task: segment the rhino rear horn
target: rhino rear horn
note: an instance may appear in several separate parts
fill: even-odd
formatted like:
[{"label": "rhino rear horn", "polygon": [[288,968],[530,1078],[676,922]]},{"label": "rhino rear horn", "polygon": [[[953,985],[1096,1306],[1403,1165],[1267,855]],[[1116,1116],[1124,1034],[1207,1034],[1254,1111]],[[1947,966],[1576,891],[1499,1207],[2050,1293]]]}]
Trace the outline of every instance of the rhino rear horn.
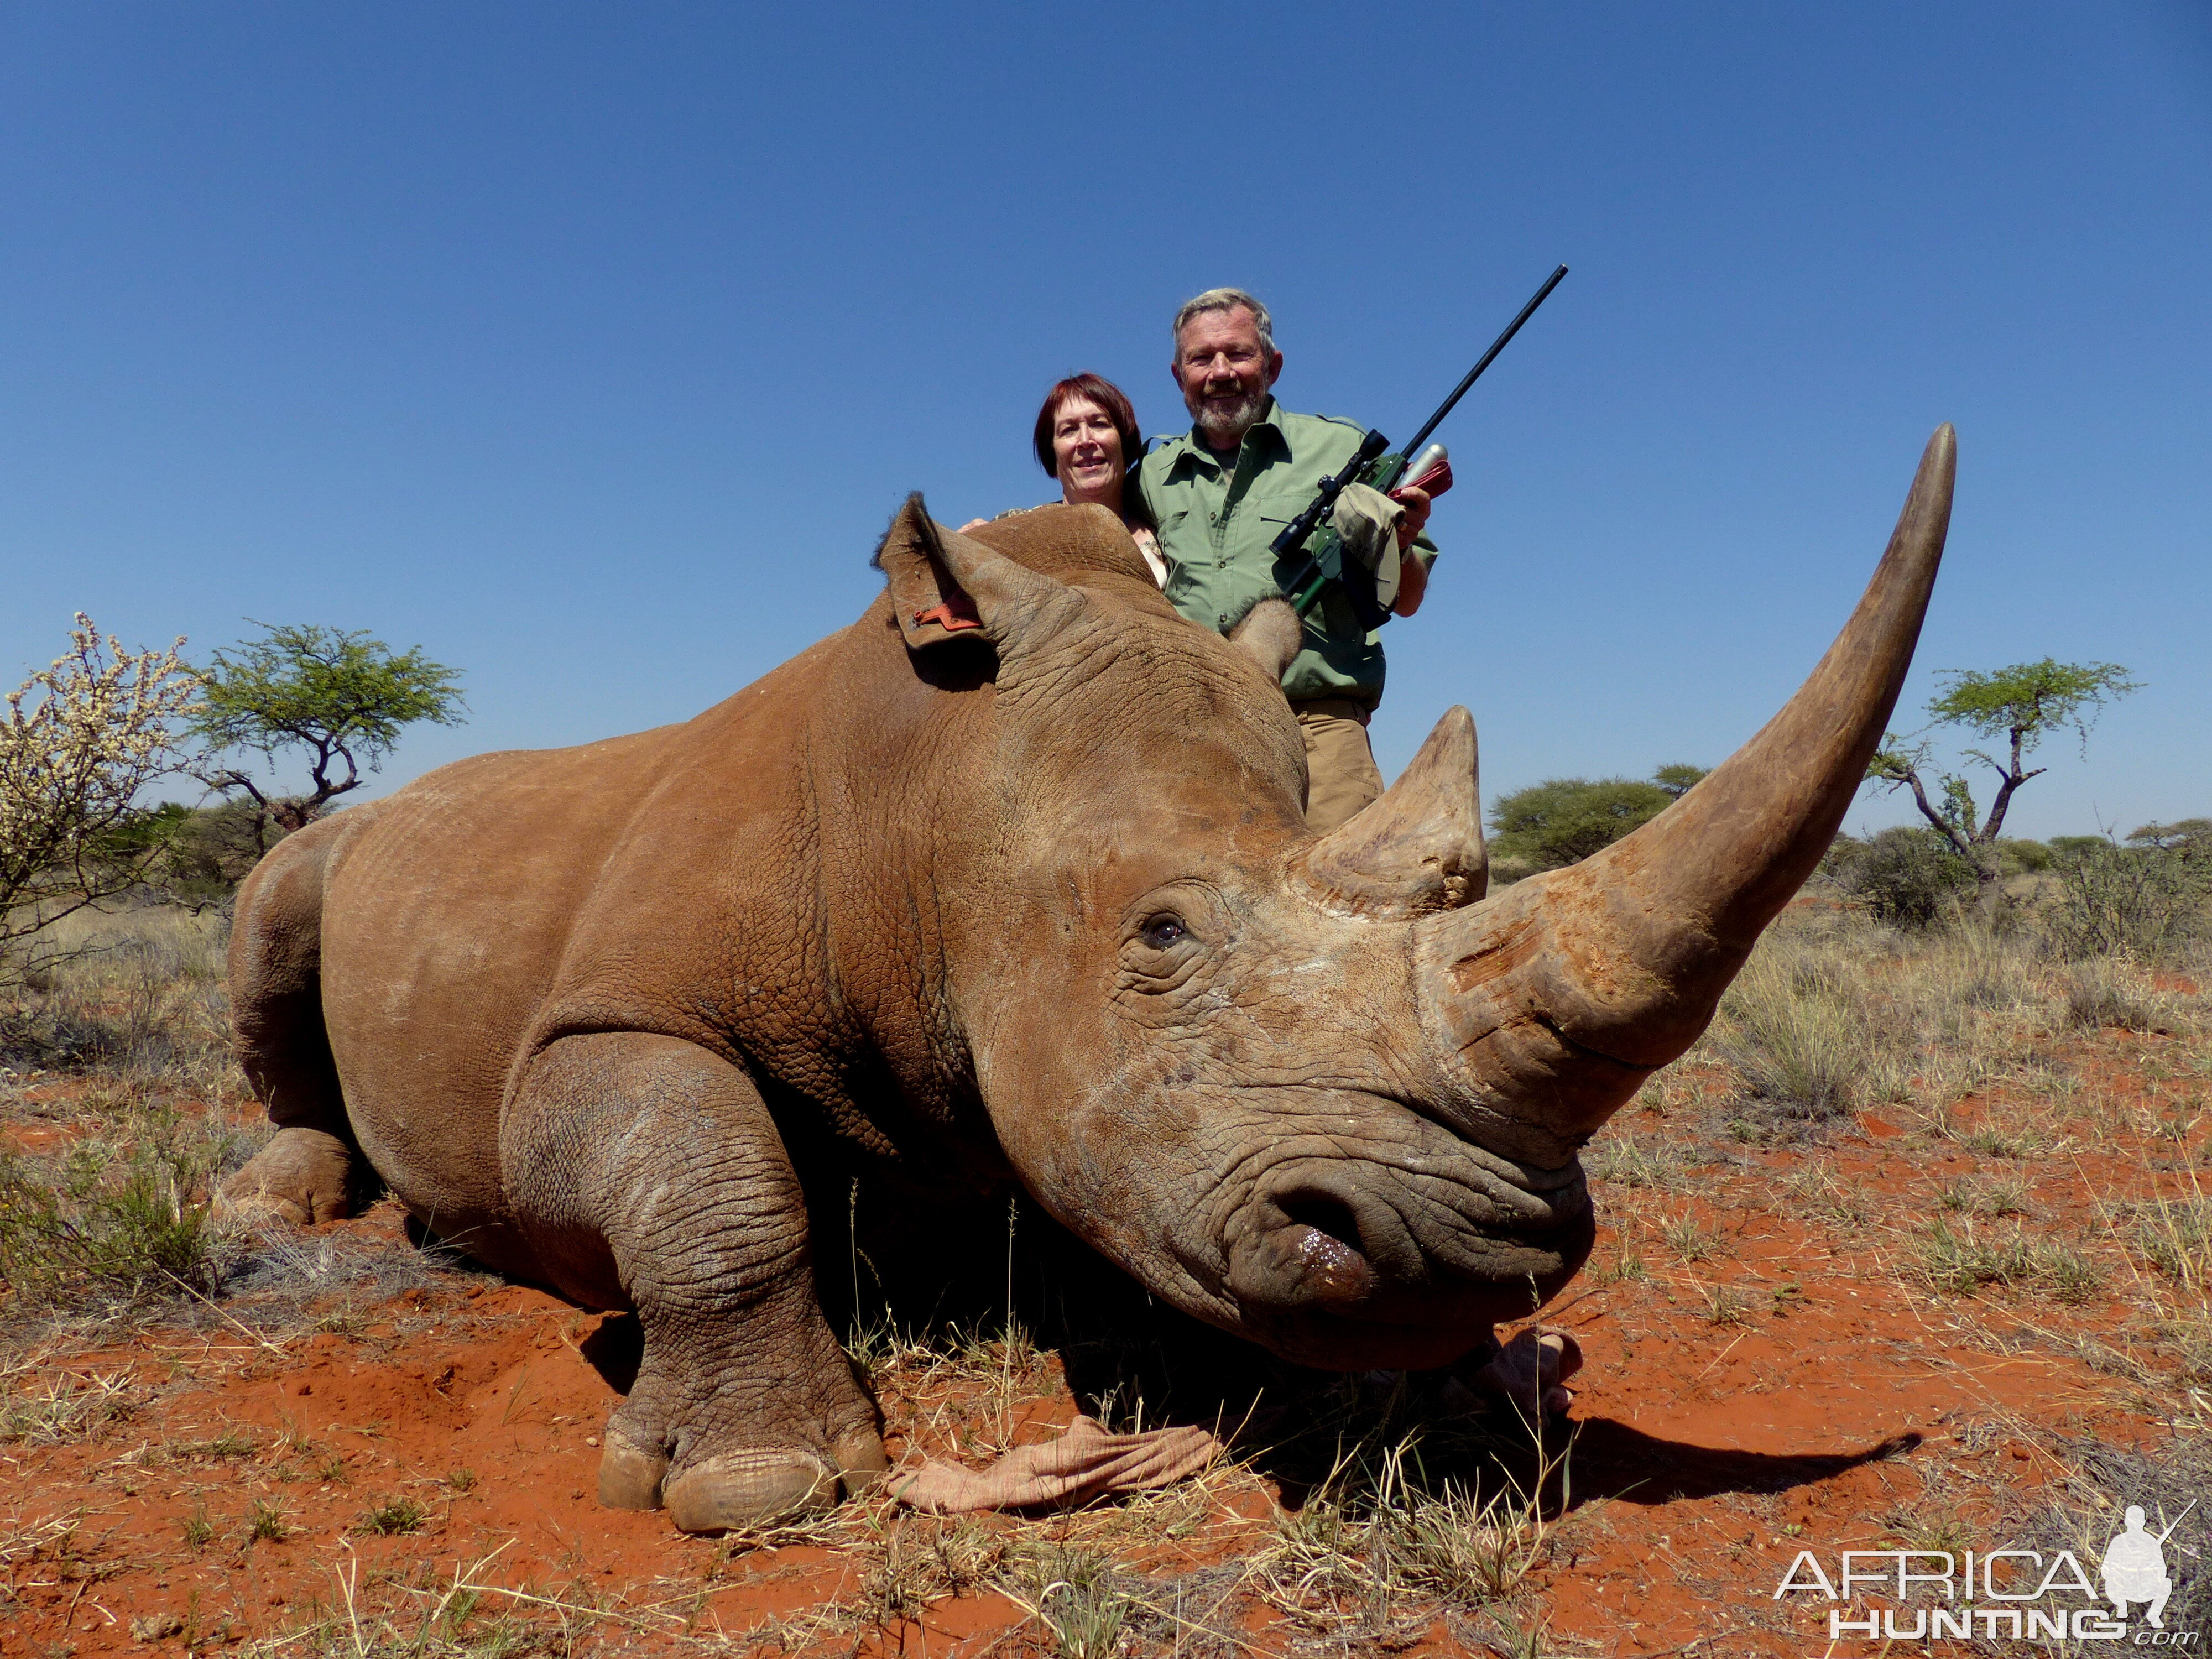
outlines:
[{"label": "rhino rear horn", "polygon": [[1930,438],[1891,542],[1851,619],[1791,701],[1726,763],[1657,817],[1582,863],[1528,878],[1485,905],[1420,923],[1416,968],[1426,1029],[1483,1144],[1553,1168],[1632,1095],[1650,1071],[1680,1055],[1698,1035],[1765,927],[1784,907],[1819,861],[1862,783],[1908,669],[1945,544],[1955,470],[1955,434],[1947,423]]},{"label": "rhino rear horn", "polygon": [[908,496],[871,562],[886,574],[894,615],[909,651],[922,650],[972,633],[988,640],[1004,653],[1022,640],[1056,627],[1079,609],[1080,599],[1066,584],[1009,560],[980,541],[933,522],[919,490]]},{"label": "rhino rear horn", "polygon": [[1404,920],[1474,902],[1485,896],[1488,855],[1481,826],[1477,736],[1474,720],[1465,707],[1455,706],[1441,719],[1407,770],[1384,795],[1305,849],[1294,861],[1292,877],[1312,897],[1329,909],[1378,919]]}]

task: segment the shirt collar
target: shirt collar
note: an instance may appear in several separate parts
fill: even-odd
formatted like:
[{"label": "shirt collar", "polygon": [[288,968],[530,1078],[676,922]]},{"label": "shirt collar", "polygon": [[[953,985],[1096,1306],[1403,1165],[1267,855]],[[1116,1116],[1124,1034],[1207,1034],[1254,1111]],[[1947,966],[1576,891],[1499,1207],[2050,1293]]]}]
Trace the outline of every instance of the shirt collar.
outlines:
[{"label": "shirt collar", "polygon": [[[1220,468],[1218,458],[1205,440],[1194,420],[1190,429],[1175,441],[1182,447],[1171,463],[1171,471],[1202,463]],[[1279,407],[1271,392],[1258,417],[1246,433],[1248,442],[1255,434],[1264,434],[1261,442],[1271,441],[1287,453],[1288,442],[1279,422]]]}]

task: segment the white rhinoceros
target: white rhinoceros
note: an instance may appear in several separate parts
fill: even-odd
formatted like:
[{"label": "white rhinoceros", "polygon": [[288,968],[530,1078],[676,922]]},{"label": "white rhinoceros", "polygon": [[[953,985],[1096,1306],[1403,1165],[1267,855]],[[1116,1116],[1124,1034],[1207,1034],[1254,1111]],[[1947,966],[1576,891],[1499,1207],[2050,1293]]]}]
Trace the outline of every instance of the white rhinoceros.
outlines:
[{"label": "white rhinoceros", "polygon": [[1954,461],[1949,428],[1932,438],[1890,547],[1850,624],[1791,702],[1733,757],[1656,819],[1595,856],[1486,897],[1472,720],[1455,708],[1388,795],[1325,837],[1305,830],[1301,738],[1277,684],[1299,633],[1287,605],[1264,603],[1226,640],[1176,617],[1119,523],[1098,507],[1046,507],[960,536],[908,501],[877,555],[888,589],[858,622],[688,723],[564,750],[492,754],[451,766],[284,841],[241,892],[230,965],[243,1061],[279,1133],[228,1188],[301,1220],[343,1214],[363,1159],[422,1223],[486,1262],[598,1308],[635,1308],[645,1341],[636,1385],[606,1426],[600,1496],[707,1531],[836,1499],[884,1467],[877,1415],[819,1310],[805,1206],[787,1145],[968,1187],[1010,1180],[1158,1297],[1299,1363],[1342,1369],[1441,1365],[1565,1285],[1587,1256],[1594,1223],[1577,1152],[1650,1073],[1694,1041],[1759,933],[1815,866],[1860,782],[1905,676],[1945,539]]}]

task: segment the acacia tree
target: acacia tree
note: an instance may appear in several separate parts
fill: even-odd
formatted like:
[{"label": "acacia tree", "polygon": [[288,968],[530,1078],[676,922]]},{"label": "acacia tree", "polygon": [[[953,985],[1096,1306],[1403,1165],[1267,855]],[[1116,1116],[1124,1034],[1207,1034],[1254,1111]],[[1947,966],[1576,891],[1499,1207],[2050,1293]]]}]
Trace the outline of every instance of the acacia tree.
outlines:
[{"label": "acacia tree", "polygon": [[362,630],[255,623],[266,636],[216,653],[200,677],[203,702],[192,721],[216,751],[252,751],[273,764],[279,751],[305,751],[311,787],[302,794],[266,792],[247,772],[234,768],[205,770],[202,780],[220,792],[241,792],[254,805],[253,835],[257,850],[266,851],[272,826],[286,834],[306,827],[337,797],[358,788],[391,752],[404,726],[422,721],[458,726],[466,715],[456,671],[427,659],[418,646],[398,654]]},{"label": "acacia tree", "polygon": [[1547,780],[1505,795],[1496,802],[1492,811],[1492,850],[1501,858],[1527,863],[1539,869],[1559,868],[1588,857],[1658,815],[1706,775],[1705,769],[1681,763],[1659,767],[1650,781],[1624,778]]},{"label": "acacia tree", "polygon": [[0,949],[137,884],[161,850],[156,840],[125,836],[140,815],[133,802],[142,790],[160,777],[188,770],[194,758],[179,743],[175,726],[195,711],[199,686],[194,672],[180,657],[181,638],[167,652],[128,653],[113,636],[104,641],[89,617],[76,614],[70,650],[9,696],[0,726]]},{"label": "acacia tree", "polygon": [[2192,817],[2169,823],[2154,822],[2136,828],[2126,838],[2130,846],[2154,851],[2175,852],[2193,859],[2212,854],[2212,818]]},{"label": "acacia tree", "polygon": [[[1996,789],[1985,814],[1981,814],[1968,781],[1962,775],[1930,769],[1934,742],[1888,733],[1869,763],[1868,779],[1889,791],[1908,787],[1922,815],[1975,873],[1982,910],[1992,913],[2001,900],[2000,867],[1995,847],[2015,791],[2047,769],[2026,765],[2027,758],[2051,731],[2071,726],[2086,752],[2088,732],[2106,705],[2141,688],[2124,667],[2107,663],[2063,664],[2047,657],[2039,662],[2013,665],[1989,673],[1952,670],[1938,677],[1942,688],[1927,706],[1932,726],[1954,726],[1982,739],[2002,739],[2002,757],[1979,747],[1964,750],[1965,757],[1987,766],[1997,775]],[[1926,780],[1934,781],[1942,803],[1931,799]]]}]

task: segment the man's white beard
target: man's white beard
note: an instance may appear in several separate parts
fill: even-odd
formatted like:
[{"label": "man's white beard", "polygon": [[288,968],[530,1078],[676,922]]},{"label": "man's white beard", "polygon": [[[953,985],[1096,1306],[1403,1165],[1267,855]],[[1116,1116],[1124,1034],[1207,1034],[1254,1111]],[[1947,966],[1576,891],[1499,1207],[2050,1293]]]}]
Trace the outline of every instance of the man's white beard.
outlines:
[{"label": "man's white beard", "polygon": [[1202,399],[1194,418],[1213,447],[1224,449],[1236,447],[1247,430],[1258,419],[1266,404],[1268,393],[1262,388],[1230,404],[1213,399]]}]

